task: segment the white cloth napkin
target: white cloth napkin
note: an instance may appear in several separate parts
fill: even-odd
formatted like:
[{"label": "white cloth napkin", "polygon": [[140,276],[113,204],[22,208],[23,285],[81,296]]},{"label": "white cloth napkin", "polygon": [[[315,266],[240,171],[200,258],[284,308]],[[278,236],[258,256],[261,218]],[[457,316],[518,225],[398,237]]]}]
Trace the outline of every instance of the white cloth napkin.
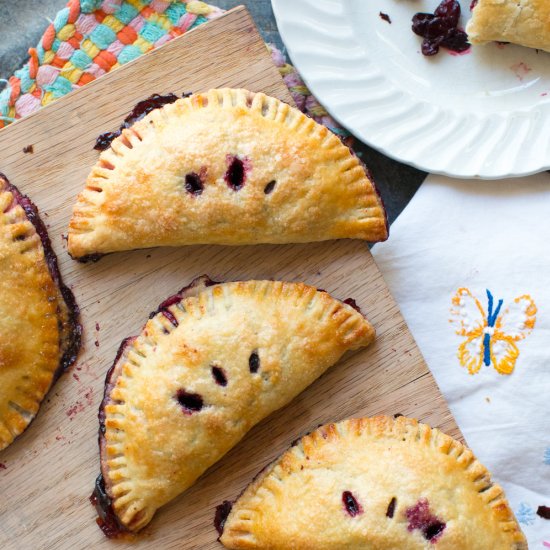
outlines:
[{"label": "white cloth napkin", "polygon": [[[470,447],[503,487],[532,548],[550,547],[550,521],[536,515],[539,505],[550,506],[550,174],[542,174],[517,181],[459,181],[431,175],[392,227],[390,240],[374,247],[373,254]],[[485,354],[487,339],[492,350],[492,357]],[[513,369],[512,374],[499,374],[493,363],[502,371]],[[493,298],[491,319],[487,290]],[[458,355],[460,345],[469,340],[462,348],[462,362]],[[478,373],[471,375],[466,365]],[[500,298],[504,304],[497,311]]]}]

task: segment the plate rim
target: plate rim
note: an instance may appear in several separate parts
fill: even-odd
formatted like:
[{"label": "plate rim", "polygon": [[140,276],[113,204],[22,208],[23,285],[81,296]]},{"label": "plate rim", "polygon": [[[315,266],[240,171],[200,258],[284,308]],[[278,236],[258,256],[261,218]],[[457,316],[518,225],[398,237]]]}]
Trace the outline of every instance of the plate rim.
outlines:
[{"label": "plate rim", "polygon": [[[288,25],[297,23],[293,10],[288,9],[291,0],[271,0],[272,7],[277,24],[279,32],[292,63],[296,66],[300,76],[311,92],[335,120],[349,131],[358,139],[368,146],[396,161],[413,167],[429,174],[436,174],[457,179],[497,180],[504,179],[515,179],[525,177],[550,170],[550,159],[544,163],[542,157],[526,169],[521,169],[516,166],[512,169],[506,172],[485,169],[473,170],[469,167],[461,172],[454,170],[448,166],[443,168],[435,168],[419,159],[417,155],[411,158],[399,155],[387,145],[378,143],[367,135],[367,130],[355,127],[346,120],[346,115],[333,105],[329,98],[324,97],[318,86],[314,76],[308,68],[308,62],[301,57],[306,52],[298,50],[294,41],[289,38],[290,33]],[[308,7],[314,9],[318,7],[317,14],[324,14],[323,10],[307,0]],[[490,117],[486,117],[488,121],[503,114],[496,112]],[[433,104],[433,112],[440,110],[439,106]],[[429,104],[418,99],[416,104]],[[521,160],[521,155],[519,151],[515,158]],[[309,49],[306,55],[311,55],[313,49]],[[337,81],[345,84],[346,78]],[[331,35],[323,33],[323,38]],[[355,42],[359,48],[363,48],[359,43]],[[545,126],[539,122],[538,128]],[[510,128],[505,125],[506,131]],[[329,23],[334,25],[334,20]],[[330,15],[334,18],[334,12]],[[341,2],[346,0],[336,0]]]}]

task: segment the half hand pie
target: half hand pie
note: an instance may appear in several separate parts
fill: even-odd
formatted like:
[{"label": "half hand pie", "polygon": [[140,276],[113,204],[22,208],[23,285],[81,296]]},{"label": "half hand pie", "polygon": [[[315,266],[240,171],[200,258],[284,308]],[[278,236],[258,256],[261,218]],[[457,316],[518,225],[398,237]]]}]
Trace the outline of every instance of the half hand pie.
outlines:
[{"label": "half hand pie", "polygon": [[80,326],[78,322],[78,310],[71,292],[62,282],[56,259],[45,228],[33,203],[0,173],[0,451],[11,444],[14,439],[24,431],[37,414],[41,402],[55,380],[76,358],[80,342]]},{"label": "half hand pie", "polygon": [[512,550],[527,549],[527,543],[500,487],[492,482],[489,473],[466,447],[440,431],[406,418],[377,417],[350,420],[324,426],[304,437],[259,475],[232,506],[228,502],[218,508],[216,518],[221,542],[229,549],[296,550],[314,549],[319,550],[361,549],[394,550],[438,549],[445,550]]},{"label": "half hand pie", "polygon": [[148,247],[208,244],[242,245],[261,243],[289,243],[351,238],[379,241],[387,238],[388,230],[382,202],[366,169],[337,136],[299,111],[274,98],[244,90],[222,89],[191,96],[153,111],[127,129],[101,155],[77,201],[69,227],[68,250],[75,259],[85,259],[98,254]]},{"label": "half hand pie", "polygon": [[484,44],[492,41],[509,42],[529,47],[550,51],[550,3],[546,0],[524,0],[520,2],[516,0],[478,0],[477,4],[473,11],[473,16],[466,29],[471,43],[476,44]]},{"label": "half hand pie", "polygon": [[221,458],[260,420],[289,402],[338,360],[344,352],[371,344],[375,331],[359,311],[325,293],[300,283],[253,281],[217,284],[204,277],[163,303],[157,313],[153,314],[140,335],[125,341],[107,377],[105,395],[100,411],[100,443],[101,473],[94,496],[100,517],[98,523],[109,537],[122,530],[138,531],[150,521],[157,509],[190,487],[203,472]]}]

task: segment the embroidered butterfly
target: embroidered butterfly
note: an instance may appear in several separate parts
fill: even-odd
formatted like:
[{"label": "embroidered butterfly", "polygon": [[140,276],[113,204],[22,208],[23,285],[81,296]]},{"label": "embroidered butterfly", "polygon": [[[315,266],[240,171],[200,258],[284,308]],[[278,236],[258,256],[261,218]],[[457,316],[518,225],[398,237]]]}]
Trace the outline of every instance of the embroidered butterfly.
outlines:
[{"label": "embroidered butterfly", "polygon": [[478,299],[466,288],[460,288],[452,298],[451,317],[450,321],[458,326],[456,333],[461,336],[465,336],[466,340],[459,346],[458,357],[462,366],[468,368],[469,374],[476,374],[484,363],[487,366],[493,365],[499,373],[508,375],[513,372],[519,353],[519,349],[516,342],[526,338],[535,327],[537,308],[532,298],[527,295],[519,296],[503,311],[503,300],[499,300],[496,305],[492,293],[487,289],[488,308],[486,312]]}]

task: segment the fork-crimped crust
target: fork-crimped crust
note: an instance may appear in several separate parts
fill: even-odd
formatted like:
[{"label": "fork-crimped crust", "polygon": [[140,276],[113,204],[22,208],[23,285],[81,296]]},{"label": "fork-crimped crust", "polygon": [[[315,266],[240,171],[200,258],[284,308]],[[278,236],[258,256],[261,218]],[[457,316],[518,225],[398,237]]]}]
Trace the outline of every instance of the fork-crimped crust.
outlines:
[{"label": "fork-crimped crust", "polygon": [[326,128],[285,103],[260,93],[231,89],[220,89],[182,99],[154,111],[122,133],[99,157],[74,208],[68,234],[68,250],[74,258],[138,248],[200,244],[241,245],[245,244],[310,242],[346,238],[380,241],[388,237],[388,227],[382,202],[365,167],[343,142]]},{"label": "fork-crimped crust", "polygon": [[305,436],[258,476],[235,503],[225,522],[220,540],[229,549],[296,550],[339,550],[344,548],[356,550],[421,550],[441,549],[448,550],[525,550],[527,543],[499,485],[492,482],[489,472],[477,460],[467,447],[438,430],[408,418],[374,417],[347,420],[324,426]]},{"label": "fork-crimped crust", "polygon": [[107,380],[105,398],[101,408],[100,453],[107,502],[122,528],[136,532],[148,523],[157,509],[191,486],[204,471],[218,460],[264,417],[288,403],[339,359],[346,351],[368,345],[374,340],[374,329],[361,313],[324,292],[301,283],[265,281],[246,281],[220,284],[201,284],[166,301],[148,322],[139,336],[126,342]]}]

